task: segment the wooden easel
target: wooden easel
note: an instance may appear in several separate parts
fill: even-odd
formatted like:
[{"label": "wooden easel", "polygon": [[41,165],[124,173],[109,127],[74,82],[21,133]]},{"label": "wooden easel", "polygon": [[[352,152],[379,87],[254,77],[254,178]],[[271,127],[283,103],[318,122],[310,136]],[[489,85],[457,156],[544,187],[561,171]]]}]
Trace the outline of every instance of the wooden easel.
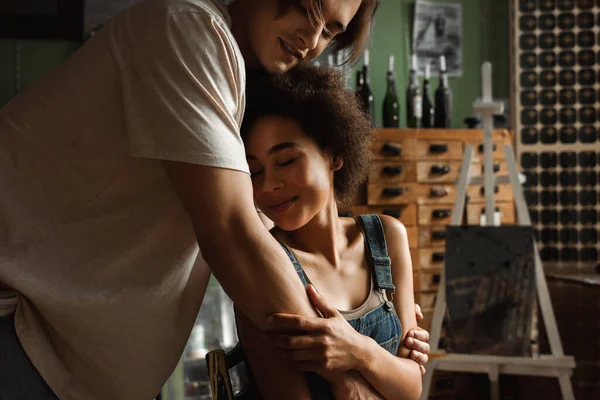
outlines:
[{"label": "wooden easel", "polygon": [[[420,399],[424,400],[428,398],[433,374],[436,369],[450,371],[481,373],[488,373],[491,385],[491,400],[499,400],[499,391],[498,378],[500,374],[558,377],[563,399],[574,400],[574,396],[570,378],[575,367],[574,357],[564,355],[547,285],[537,247],[534,242],[534,248],[536,289],[540,308],[550,344],[551,354],[538,357],[515,357],[443,353],[438,348],[443,319],[446,309],[446,272],[442,270],[431,327],[430,338],[431,351],[430,360],[425,367],[427,371],[423,379],[423,389]],[[470,168],[474,150],[470,144],[466,147],[461,168],[461,172],[457,185],[457,195],[453,209],[451,225],[460,226],[462,220],[468,184],[484,184],[485,196],[485,221],[492,226],[494,219],[494,184],[510,182],[513,188],[518,224],[522,226],[530,226],[531,222],[518,173],[513,151],[510,145],[504,145],[504,152],[509,172],[508,176],[495,177],[493,173],[492,142],[493,115],[503,111],[503,104],[492,100],[491,64],[487,62],[482,65],[482,76],[483,98],[474,102],[473,110],[483,116],[484,134],[484,176],[470,178]]]}]

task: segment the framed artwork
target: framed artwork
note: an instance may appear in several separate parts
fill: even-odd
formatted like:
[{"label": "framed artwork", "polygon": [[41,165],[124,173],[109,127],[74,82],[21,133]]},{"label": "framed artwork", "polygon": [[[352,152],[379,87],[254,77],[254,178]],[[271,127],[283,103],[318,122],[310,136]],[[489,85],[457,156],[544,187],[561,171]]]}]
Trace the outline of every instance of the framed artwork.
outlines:
[{"label": "framed artwork", "polygon": [[0,38],[27,39],[54,39],[81,40],[83,36],[83,22],[84,0],[2,0],[0,4]]},{"label": "framed artwork", "polygon": [[418,0],[415,6],[412,48],[418,59],[418,71],[425,71],[425,64],[430,64],[432,74],[439,74],[439,56],[445,55],[447,63],[447,72],[450,77],[462,77],[462,51],[463,47],[462,28],[462,5],[458,3],[445,3]]}]

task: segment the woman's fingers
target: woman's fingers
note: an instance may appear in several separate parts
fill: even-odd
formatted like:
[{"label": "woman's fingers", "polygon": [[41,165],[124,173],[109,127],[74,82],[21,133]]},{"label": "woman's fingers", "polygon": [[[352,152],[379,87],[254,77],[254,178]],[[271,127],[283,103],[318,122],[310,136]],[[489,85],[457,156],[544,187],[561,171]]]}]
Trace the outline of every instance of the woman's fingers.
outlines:
[{"label": "woman's fingers", "polygon": [[416,339],[417,341],[428,342],[430,337],[429,333],[428,331],[418,327],[417,328],[412,330],[408,332],[407,336]]},{"label": "woman's fingers", "polygon": [[428,355],[415,350],[410,351],[410,358],[419,364],[422,365],[426,364],[428,360]]}]

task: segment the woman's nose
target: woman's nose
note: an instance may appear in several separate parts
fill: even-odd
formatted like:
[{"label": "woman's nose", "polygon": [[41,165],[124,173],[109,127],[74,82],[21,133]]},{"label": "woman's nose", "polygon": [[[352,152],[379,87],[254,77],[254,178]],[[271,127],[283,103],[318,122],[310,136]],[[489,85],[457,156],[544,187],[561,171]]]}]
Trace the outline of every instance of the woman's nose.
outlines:
[{"label": "woman's nose", "polygon": [[270,193],[278,190],[282,188],[283,184],[281,179],[278,177],[276,173],[269,173],[265,171],[265,174],[262,186],[262,191],[266,193]]}]

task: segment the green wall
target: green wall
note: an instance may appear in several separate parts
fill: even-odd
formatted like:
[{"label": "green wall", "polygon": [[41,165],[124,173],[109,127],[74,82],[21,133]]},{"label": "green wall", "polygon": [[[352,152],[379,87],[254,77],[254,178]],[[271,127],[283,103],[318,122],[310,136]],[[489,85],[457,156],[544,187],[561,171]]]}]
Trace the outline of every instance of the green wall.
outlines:
[{"label": "green wall", "polygon": [[[471,113],[472,101],[481,94],[480,75],[481,62],[488,60],[494,63],[494,97],[509,98],[509,67],[508,0],[460,0],[463,7],[463,78],[450,78],[450,84],[454,94],[453,127],[464,127],[463,119]],[[385,91],[385,80],[388,56],[392,53],[396,58],[396,73],[400,98],[404,98],[408,73],[408,60],[410,36],[409,22],[411,6],[415,0],[382,0],[377,16],[370,47],[371,53],[371,81],[376,103],[376,122],[381,123],[381,105]],[[18,91],[33,82],[50,69],[60,63],[77,47],[77,43],[62,41],[20,40],[0,39],[0,105],[4,103]],[[405,126],[405,107],[402,103],[401,124]],[[432,79],[433,88],[437,87],[437,79]]]},{"label": "green wall", "polygon": [[[463,4],[463,76],[459,78],[450,78],[450,83],[454,96],[454,102],[452,123],[454,128],[464,127],[463,119],[470,114],[474,99],[481,94],[480,72],[482,62],[490,60],[493,64],[494,97],[509,98],[509,43],[508,0],[475,0],[445,1]],[[396,60],[395,69],[397,80],[397,87],[401,101],[401,126],[405,126],[405,108],[404,101],[408,72],[408,60],[412,35],[410,31],[411,7],[416,2],[413,0],[383,0],[377,14],[375,26],[370,46],[371,60],[371,84],[376,104],[376,124],[381,125],[381,109],[386,87],[385,80],[389,55],[393,54]],[[432,79],[432,89],[437,88],[438,79]]]},{"label": "green wall", "polygon": [[38,79],[55,66],[64,61],[73,50],[77,48],[78,44],[74,42],[64,41],[36,40],[22,40],[0,39],[0,105],[4,104],[18,91],[26,87]]}]

